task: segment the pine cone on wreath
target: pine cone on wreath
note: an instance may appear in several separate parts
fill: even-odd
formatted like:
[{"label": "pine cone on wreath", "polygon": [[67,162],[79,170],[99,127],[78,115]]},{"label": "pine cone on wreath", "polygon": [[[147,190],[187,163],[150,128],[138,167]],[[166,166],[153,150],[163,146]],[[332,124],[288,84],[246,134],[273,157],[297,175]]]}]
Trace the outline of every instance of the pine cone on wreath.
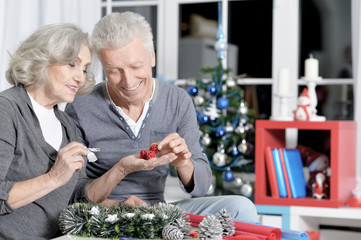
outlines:
[{"label": "pine cone on wreath", "polygon": [[199,225],[199,231],[198,229],[199,234],[198,235],[199,239],[204,240],[208,240],[210,239],[215,240],[222,239],[223,228],[220,222],[217,218],[216,216],[209,216],[205,218],[204,218]]},{"label": "pine cone on wreath", "polygon": [[219,216],[217,216],[217,217],[221,224],[223,229],[223,236],[225,237],[229,236],[233,236],[235,232],[234,221],[233,216],[229,213],[228,213],[226,209],[221,209],[219,212]]},{"label": "pine cone on wreath", "polygon": [[171,224],[179,228],[185,237],[188,236],[190,236],[191,227],[190,224],[191,223],[184,218],[184,217],[176,219],[172,224],[171,222]]},{"label": "pine cone on wreath", "polygon": [[165,226],[162,231],[162,235],[165,240],[180,240],[184,238],[184,234],[182,232],[178,227],[171,224],[169,224]]}]

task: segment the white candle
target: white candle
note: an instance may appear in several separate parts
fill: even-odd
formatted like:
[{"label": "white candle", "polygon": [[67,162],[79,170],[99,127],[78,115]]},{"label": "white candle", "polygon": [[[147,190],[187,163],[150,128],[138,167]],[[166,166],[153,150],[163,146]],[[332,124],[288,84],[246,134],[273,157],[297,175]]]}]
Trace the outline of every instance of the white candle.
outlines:
[{"label": "white candle", "polygon": [[311,56],[310,54],[310,58],[306,59],[305,62],[305,78],[318,78],[319,76],[319,72],[318,74],[319,68],[319,63],[317,59],[313,58],[312,54]]},{"label": "white candle", "polygon": [[278,75],[277,94],[281,96],[288,96],[289,94],[289,87],[290,83],[289,74],[289,69],[285,68],[281,68],[280,70],[279,68]]}]

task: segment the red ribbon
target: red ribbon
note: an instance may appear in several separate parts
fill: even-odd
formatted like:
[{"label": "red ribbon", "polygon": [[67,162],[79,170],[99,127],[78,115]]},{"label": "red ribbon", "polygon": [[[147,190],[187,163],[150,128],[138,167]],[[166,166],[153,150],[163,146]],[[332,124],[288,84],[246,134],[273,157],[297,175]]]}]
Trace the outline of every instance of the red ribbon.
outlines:
[{"label": "red ribbon", "polygon": [[[226,237],[223,239],[232,239],[237,240],[235,239],[244,240],[280,240],[282,236],[282,232],[279,228],[275,228],[264,226],[263,225],[246,223],[234,221],[235,231],[235,232],[234,236]],[[193,227],[198,227],[199,223],[206,217],[204,216],[197,215],[191,214],[185,214],[189,216],[188,220]]]}]

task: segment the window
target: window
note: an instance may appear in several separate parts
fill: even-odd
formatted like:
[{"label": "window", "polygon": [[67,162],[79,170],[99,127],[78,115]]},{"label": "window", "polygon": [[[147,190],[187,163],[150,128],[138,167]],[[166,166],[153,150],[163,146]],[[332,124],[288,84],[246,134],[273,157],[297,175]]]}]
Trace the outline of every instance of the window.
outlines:
[{"label": "window", "polygon": [[[311,54],[319,60],[319,74],[323,79],[317,85],[316,91],[319,97],[318,114],[326,116],[327,120],[336,120],[353,119],[354,106],[353,95],[354,82],[352,74],[351,51],[351,4],[352,0],[227,0],[222,0],[223,12],[223,28],[226,39],[233,48],[227,56],[228,67],[233,66],[235,77],[245,73],[249,78],[238,79],[238,83],[243,86],[252,86],[259,100],[259,118],[268,118],[272,115],[277,115],[280,108],[280,101],[274,94],[277,88],[277,72],[280,68],[287,67],[290,71],[290,88],[289,111],[295,110],[297,106],[297,98],[305,84],[302,78],[304,74],[304,61]],[[214,23],[217,24],[217,0],[174,0],[128,1],[102,0],[103,14],[113,11],[131,10],[143,14],[151,23],[154,32],[157,61],[156,76],[170,81],[174,81],[181,78],[196,77],[198,66],[191,65],[184,70],[184,40],[192,34],[190,26],[192,13],[198,15],[198,21],[207,23],[199,34],[208,34],[214,32]],[[190,55],[190,59],[195,59],[198,55]],[[212,44],[206,44],[209,50]],[[195,63],[200,64],[201,60]]]},{"label": "window", "polygon": [[[257,118],[269,118],[271,114],[271,100],[272,96],[271,89],[272,67],[272,1],[266,0],[258,0],[254,1],[229,1],[227,9],[227,15],[228,27],[223,30],[228,37],[227,62],[227,67],[232,69],[232,74],[236,77],[259,78],[262,84],[254,86],[245,85],[246,93],[246,100],[255,111]],[[187,2],[179,4],[179,27],[180,31],[179,38],[179,47],[178,78],[196,78],[203,77],[199,71],[201,67],[213,67],[217,65],[217,54],[214,48],[218,26],[218,2],[198,1],[200,3],[189,3]]]},{"label": "window", "polygon": [[[300,0],[300,46],[299,69],[299,77],[304,76],[304,61],[311,53],[319,62],[319,74],[322,78],[330,83],[334,80],[338,80],[340,84],[324,85],[319,85],[316,89],[318,97],[318,114],[326,116],[330,120],[353,120],[353,85],[348,83],[352,82],[351,27],[351,0],[330,0],[326,1],[318,0]],[[347,84],[342,84],[343,80]],[[301,86],[299,91],[305,86]]]},{"label": "window", "polygon": [[[295,110],[298,95],[305,86],[301,79],[304,71],[304,60],[311,54],[319,60],[319,73],[324,80],[318,84],[316,90],[319,98],[318,113],[326,116],[328,120],[353,119],[353,87],[351,53],[351,0],[295,0],[291,1],[265,0],[222,0],[226,22],[223,26],[225,34],[229,44],[228,57],[228,67],[232,67],[235,77],[244,74],[250,78],[239,80],[240,85],[255,85],[255,93],[258,97],[260,118],[267,118],[277,113],[279,106],[279,100],[272,95],[276,87],[277,69],[284,67],[290,68],[291,74],[291,91],[290,108]],[[157,61],[157,67],[154,71],[155,75],[164,79],[175,80],[180,78],[199,77],[199,67],[212,65],[209,57],[205,60],[197,60],[198,55],[185,47],[190,41],[191,37],[198,34],[198,42],[201,35],[205,38],[210,38],[217,26],[217,1],[207,0],[174,0],[130,1],[102,0],[102,15],[115,11],[134,11],[144,15],[151,24],[153,28]],[[190,26],[193,20],[193,27],[198,24],[198,30],[193,31]],[[209,51],[212,45],[208,40],[206,45]],[[193,58],[194,62],[184,61]]]}]

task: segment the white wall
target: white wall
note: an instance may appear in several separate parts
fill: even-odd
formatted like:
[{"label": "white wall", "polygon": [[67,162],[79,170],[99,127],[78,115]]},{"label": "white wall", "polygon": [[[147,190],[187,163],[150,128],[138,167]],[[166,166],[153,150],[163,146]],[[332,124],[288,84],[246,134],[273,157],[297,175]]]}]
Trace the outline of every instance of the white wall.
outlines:
[{"label": "white wall", "polygon": [[84,31],[91,32],[95,23],[100,19],[101,15],[100,0],[1,0],[0,3],[0,83],[0,91],[10,87],[5,78],[5,72],[8,66],[9,58],[9,53],[13,53],[17,48],[22,40],[26,38],[39,27],[50,23],[67,22],[73,23],[79,25]]}]

